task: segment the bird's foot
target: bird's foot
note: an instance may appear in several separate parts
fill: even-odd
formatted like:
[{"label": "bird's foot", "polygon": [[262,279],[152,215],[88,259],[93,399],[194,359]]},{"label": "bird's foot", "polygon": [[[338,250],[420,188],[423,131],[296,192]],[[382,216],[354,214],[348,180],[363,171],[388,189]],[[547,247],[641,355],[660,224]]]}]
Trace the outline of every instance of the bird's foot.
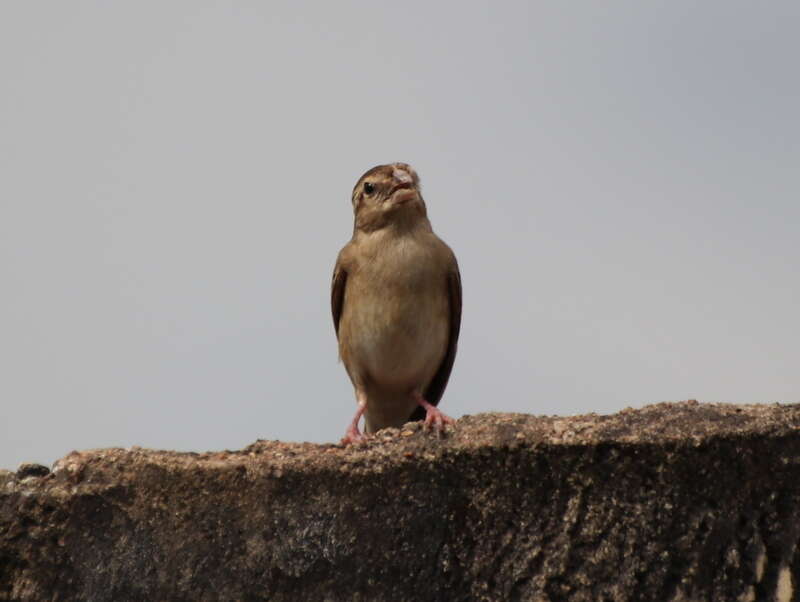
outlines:
[{"label": "bird's foot", "polygon": [[357,390],[358,408],[346,432],[345,436],[341,439],[341,444],[347,446],[347,445],[357,443],[365,440],[366,436],[360,432],[358,425],[361,417],[365,411],[366,407],[366,397],[363,390]]},{"label": "bird's foot", "polygon": [[451,425],[455,423],[454,419],[453,419],[442,412],[436,407],[428,402],[420,395],[416,394],[415,396],[416,400],[426,411],[426,417],[424,423],[425,430],[433,428],[436,432],[442,432],[446,429],[446,425]]},{"label": "bird's foot", "polygon": [[424,424],[424,428],[428,429],[432,428],[437,431],[443,431],[446,429],[446,425],[451,425],[455,423],[454,419],[448,416],[432,405],[430,408],[426,408],[427,412]]},{"label": "bird's foot", "polygon": [[359,431],[357,427],[353,428],[352,425],[346,432],[345,436],[342,438],[340,443],[345,446],[365,441],[367,438],[367,436]]}]

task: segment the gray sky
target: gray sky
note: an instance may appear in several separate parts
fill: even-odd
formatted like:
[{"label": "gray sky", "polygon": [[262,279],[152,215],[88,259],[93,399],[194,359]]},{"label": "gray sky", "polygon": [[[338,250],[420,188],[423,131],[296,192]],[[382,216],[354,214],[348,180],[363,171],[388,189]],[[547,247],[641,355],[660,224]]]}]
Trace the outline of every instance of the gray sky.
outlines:
[{"label": "gray sky", "polygon": [[337,360],[328,290],[335,256],[352,232],[349,192],[360,174],[376,164],[406,160],[418,170],[434,228],[459,256],[464,288],[464,313],[459,355],[441,407],[455,417],[489,410],[557,414],[607,412],[664,400],[791,402],[800,399],[800,339],[798,257],[800,134],[800,3],[787,1],[386,3],[324,2],[3,2],[0,13],[0,468],[28,461],[50,463],[73,449],[131,445],[184,450],[237,449],[258,438],[328,442],[340,439],[355,408],[351,385]]}]

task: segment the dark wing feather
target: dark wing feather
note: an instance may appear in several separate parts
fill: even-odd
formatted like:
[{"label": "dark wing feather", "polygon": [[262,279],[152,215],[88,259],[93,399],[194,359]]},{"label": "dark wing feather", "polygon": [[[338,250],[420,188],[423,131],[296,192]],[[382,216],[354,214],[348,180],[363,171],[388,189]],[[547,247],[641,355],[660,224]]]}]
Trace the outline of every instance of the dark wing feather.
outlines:
[{"label": "dark wing feather", "polygon": [[344,296],[347,277],[347,272],[337,263],[334,272],[331,291],[331,306],[334,325],[337,337],[338,337],[339,324],[344,302]]},{"label": "dark wing feather", "polygon": [[[462,291],[460,277],[457,266],[455,271],[447,275],[447,285],[450,308],[450,331],[446,354],[438,370],[423,395],[426,401],[435,406],[440,400],[446,387],[455,359],[460,329],[462,306]],[[427,414],[423,407],[418,406],[412,414],[409,421],[423,420]]]}]

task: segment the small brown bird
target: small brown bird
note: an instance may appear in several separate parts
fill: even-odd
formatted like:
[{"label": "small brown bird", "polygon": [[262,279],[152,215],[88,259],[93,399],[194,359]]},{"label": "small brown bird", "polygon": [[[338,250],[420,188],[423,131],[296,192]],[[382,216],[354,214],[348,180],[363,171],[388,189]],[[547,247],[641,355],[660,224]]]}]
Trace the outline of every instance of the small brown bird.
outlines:
[{"label": "small brown bird", "polygon": [[454,421],[436,408],[446,386],[454,362],[460,327],[462,301],[460,275],[453,251],[432,231],[416,172],[404,162],[373,167],[359,179],[352,193],[355,222],[352,240],[339,252],[333,276],[331,300],[333,319],[339,345],[339,355],[353,384],[358,408],[342,442],[346,444],[363,439],[358,427],[362,413],[365,418],[365,433],[372,433],[384,427],[400,427],[408,421],[425,419],[425,426],[441,430]]}]

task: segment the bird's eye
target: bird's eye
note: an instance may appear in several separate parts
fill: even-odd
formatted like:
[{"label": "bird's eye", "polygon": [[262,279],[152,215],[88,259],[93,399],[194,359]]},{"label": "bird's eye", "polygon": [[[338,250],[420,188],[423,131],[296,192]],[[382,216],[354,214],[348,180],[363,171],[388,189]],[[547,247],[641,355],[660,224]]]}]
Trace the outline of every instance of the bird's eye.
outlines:
[{"label": "bird's eye", "polygon": [[365,182],[363,187],[364,191],[367,195],[370,195],[374,193],[375,189],[374,185],[373,184],[369,182]]}]

